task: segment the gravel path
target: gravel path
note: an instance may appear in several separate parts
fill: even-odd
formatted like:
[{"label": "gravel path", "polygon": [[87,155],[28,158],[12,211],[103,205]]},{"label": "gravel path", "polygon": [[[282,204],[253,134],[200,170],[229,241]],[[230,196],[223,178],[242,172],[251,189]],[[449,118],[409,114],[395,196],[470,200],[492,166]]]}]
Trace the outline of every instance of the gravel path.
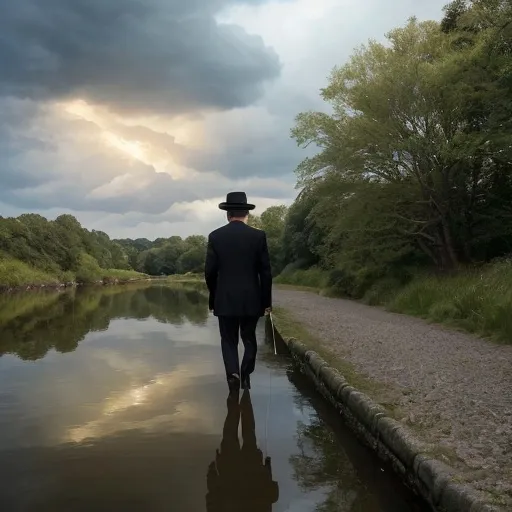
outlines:
[{"label": "gravel path", "polygon": [[[275,305],[286,309],[328,349],[351,363],[356,371],[394,390],[397,417],[415,431],[418,438],[440,447],[437,455],[458,468],[462,473],[464,479],[483,491],[488,491],[512,511],[512,345],[500,346],[467,334],[445,329],[408,316],[395,314],[347,300],[328,298],[307,292],[275,289]],[[379,401],[378,392],[372,397]]]}]

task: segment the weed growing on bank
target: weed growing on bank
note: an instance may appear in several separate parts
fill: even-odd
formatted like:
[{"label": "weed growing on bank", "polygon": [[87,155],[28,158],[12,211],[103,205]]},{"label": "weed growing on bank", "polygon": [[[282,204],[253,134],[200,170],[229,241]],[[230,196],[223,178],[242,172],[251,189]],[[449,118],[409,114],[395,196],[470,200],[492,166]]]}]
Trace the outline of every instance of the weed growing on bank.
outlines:
[{"label": "weed growing on bank", "polygon": [[286,269],[278,276],[274,280],[275,283],[280,284],[284,284],[302,287],[325,289],[328,285],[328,280],[329,276],[327,272],[317,267],[312,267],[306,270],[300,269],[296,269],[287,271]]},{"label": "weed growing on bank", "polygon": [[429,276],[414,280],[398,292],[386,305],[392,311],[423,317],[431,321],[444,323],[512,344],[512,260],[492,264],[480,270],[466,271],[454,276]]},{"label": "weed growing on bank", "polygon": [[173,283],[185,283],[190,282],[195,283],[200,282],[204,282],[204,275],[197,273],[187,273],[185,274],[179,274],[171,275],[167,276],[167,281]]},{"label": "weed growing on bank", "polygon": [[102,281],[128,281],[147,277],[146,275],[132,270],[110,269],[104,269],[100,268],[92,257],[87,257],[80,263],[83,263],[75,273],[71,272],[45,272],[19,260],[4,255],[0,255],[0,288],[15,288],[29,286],[55,286],[61,283],[65,283],[78,282],[83,284],[94,283]]},{"label": "weed growing on bank", "polygon": [[57,277],[33,267],[16,259],[0,257],[0,286],[7,287],[17,287],[32,284],[30,285],[57,284],[59,281]]}]

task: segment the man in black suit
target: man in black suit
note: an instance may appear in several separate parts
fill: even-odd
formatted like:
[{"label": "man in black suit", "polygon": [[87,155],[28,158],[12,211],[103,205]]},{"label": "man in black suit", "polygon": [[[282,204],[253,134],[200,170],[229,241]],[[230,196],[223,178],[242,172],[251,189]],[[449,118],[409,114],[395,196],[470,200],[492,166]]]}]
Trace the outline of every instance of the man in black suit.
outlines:
[{"label": "man in black suit", "polygon": [[[271,310],[272,304],[272,277],[266,235],[264,231],[247,226],[249,211],[256,207],[248,203],[245,192],[232,192],[227,194],[226,202],[220,204],[219,208],[227,212],[228,224],[212,232],[208,238],[208,246],[205,267],[205,278],[209,293],[209,307],[218,318],[222,351],[227,380],[230,390],[238,389],[240,385],[245,389],[250,389],[250,375],[254,370],[257,350],[256,329],[258,319]],[[239,334],[244,345],[245,351],[240,369],[238,351]]]}]

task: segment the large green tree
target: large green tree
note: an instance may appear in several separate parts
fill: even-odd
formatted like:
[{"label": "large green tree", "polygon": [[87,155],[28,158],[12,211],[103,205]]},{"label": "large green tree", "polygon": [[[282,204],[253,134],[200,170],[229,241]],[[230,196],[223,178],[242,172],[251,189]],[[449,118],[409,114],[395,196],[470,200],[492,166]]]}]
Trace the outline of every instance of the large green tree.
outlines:
[{"label": "large green tree", "polygon": [[324,201],[319,217],[338,212],[331,219],[331,237],[343,243],[346,251],[354,251],[356,264],[382,258],[383,243],[391,260],[400,260],[418,249],[438,267],[451,268],[479,256],[479,244],[510,238],[511,219],[508,202],[498,199],[499,191],[510,186],[499,162],[510,150],[503,126],[495,121],[492,104],[497,95],[510,95],[501,77],[507,64],[498,57],[495,72],[489,77],[479,63],[483,47],[488,47],[488,31],[479,31],[466,45],[455,44],[460,35],[442,31],[436,22],[418,22],[412,18],[406,26],[389,32],[387,45],[371,42],[357,51],[347,64],[334,70],[328,86],[321,93],[331,105],[334,114],[311,112],[300,114],[292,134],[300,145],[317,144],[319,154],[303,161],[298,170],[301,184],[313,188],[322,187],[331,199],[328,204]]},{"label": "large green tree", "polygon": [[284,254],[282,241],[287,210],[286,205],[271,206],[267,209],[259,216],[250,215],[249,220],[249,225],[258,229],[265,231],[267,237],[267,241],[272,269],[274,275],[278,274],[282,270],[284,262]]}]

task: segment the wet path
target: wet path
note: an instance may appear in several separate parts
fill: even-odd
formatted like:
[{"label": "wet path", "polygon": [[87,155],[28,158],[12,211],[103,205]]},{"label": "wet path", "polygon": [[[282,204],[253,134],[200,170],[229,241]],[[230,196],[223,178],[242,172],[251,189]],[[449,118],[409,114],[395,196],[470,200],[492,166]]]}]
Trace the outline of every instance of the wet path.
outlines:
[{"label": "wet path", "polygon": [[153,287],[141,288],[113,288],[83,290],[76,294],[28,294],[18,297],[0,298],[0,511],[126,511],[229,512],[233,510],[285,512],[340,511],[393,512],[426,510],[359,444],[284,357],[276,357],[263,341],[263,323],[259,327],[261,346],[251,392],[229,402],[224,381],[216,320],[208,315],[206,298],[200,290]]}]

